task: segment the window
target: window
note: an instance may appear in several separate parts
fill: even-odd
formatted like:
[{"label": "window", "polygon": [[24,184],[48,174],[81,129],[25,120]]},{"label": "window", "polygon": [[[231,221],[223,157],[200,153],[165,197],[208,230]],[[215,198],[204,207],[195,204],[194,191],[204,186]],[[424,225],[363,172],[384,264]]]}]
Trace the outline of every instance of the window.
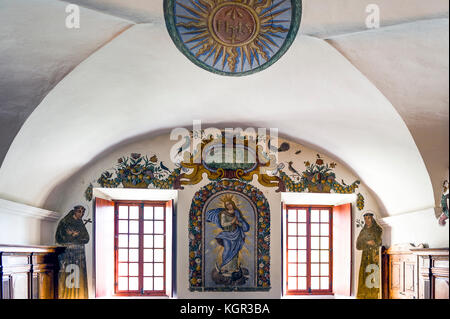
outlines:
[{"label": "window", "polygon": [[287,257],[286,288],[287,294],[332,294],[332,207],[320,207],[286,206],[286,259]]},{"label": "window", "polygon": [[116,295],[166,295],[166,202],[130,202],[116,201],[115,206],[115,287],[114,291]]}]

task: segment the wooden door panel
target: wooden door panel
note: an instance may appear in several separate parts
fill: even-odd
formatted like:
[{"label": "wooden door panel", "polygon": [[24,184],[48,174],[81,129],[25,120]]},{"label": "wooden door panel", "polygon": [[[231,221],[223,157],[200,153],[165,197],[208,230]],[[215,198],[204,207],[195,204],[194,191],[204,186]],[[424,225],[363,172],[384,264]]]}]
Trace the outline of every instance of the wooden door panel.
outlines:
[{"label": "wooden door panel", "polygon": [[434,280],[433,291],[434,299],[449,299],[449,278],[437,277],[435,277]]}]

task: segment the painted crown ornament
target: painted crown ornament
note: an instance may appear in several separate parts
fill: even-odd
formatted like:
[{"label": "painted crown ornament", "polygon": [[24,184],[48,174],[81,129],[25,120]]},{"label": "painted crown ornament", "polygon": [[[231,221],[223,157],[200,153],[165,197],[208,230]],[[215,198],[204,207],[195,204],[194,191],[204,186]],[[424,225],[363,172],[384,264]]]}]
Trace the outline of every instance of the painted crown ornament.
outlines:
[{"label": "painted crown ornament", "polygon": [[167,29],[178,49],[195,64],[213,73],[231,76],[238,76],[245,75],[260,71],[268,67],[278,60],[287,50],[294,40],[300,25],[302,6],[301,0],[164,0],[164,10]]}]

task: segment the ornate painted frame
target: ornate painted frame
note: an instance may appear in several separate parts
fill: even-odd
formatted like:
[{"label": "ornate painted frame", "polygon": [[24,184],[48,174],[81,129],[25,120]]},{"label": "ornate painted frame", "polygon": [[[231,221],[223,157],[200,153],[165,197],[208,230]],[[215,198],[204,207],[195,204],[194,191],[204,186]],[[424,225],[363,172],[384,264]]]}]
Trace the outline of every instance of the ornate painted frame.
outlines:
[{"label": "ornate painted frame", "polygon": [[[266,291],[270,290],[270,210],[269,204],[263,193],[255,187],[247,183],[242,182],[236,179],[224,179],[224,180],[210,183],[196,192],[193,198],[189,214],[189,283],[190,291]],[[204,287],[204,274],[203,263],[204,257],[203,232],[204,208],[208,200],[213,196],[226,191],[236,192],[245,197],[255,205],[257,214],[256,223],[256,287],[222,287],[216,288]]]}]

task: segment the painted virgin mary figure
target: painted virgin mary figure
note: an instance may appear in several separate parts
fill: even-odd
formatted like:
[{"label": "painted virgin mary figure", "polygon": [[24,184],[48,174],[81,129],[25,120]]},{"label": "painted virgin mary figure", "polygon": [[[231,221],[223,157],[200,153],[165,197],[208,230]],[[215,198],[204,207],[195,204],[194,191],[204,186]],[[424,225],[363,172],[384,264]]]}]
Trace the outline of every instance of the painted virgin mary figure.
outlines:
[{"label": "painted virgin mary figure", "polygon": [[85,252],[85,246],[89,241],[89,234],[82,219],[85,213],[85,208],[82,206],[76,206],[59,222],[55,237],[57,243],[65,248],[64,252],[58,256],[60,269],[58,280],[58,299],[84,299],[88,298],[87,276]]},{"label": "painted virgin mary figure", "polygon": [[356,247],[358,250],[362,250],[362,254],[358,285],[357,296],[358,299],[378,299],[380,290],[379,285],[380,248],[382,244],[382,228],[378,225],[373,216],[373,214],[368,212],[363,215],[365,224],[357,239]]},{"label": "painted virgin mary figure", "polygon": [[223,247],[223,250],[220,264],[216,263],[216,275],[213,274],[214,280],[218,283],[230,284],[234,281],[242,280],[243,276],[243,271],[240,266],[239,259],[239,254],[245,243],[245,233],[249,231],[250,227],[240,211],[231,197],[225,197],[223,208],[217,208],[206,212],[206,221],[217,225],[222,230],[215,238],[218,244]]}]

